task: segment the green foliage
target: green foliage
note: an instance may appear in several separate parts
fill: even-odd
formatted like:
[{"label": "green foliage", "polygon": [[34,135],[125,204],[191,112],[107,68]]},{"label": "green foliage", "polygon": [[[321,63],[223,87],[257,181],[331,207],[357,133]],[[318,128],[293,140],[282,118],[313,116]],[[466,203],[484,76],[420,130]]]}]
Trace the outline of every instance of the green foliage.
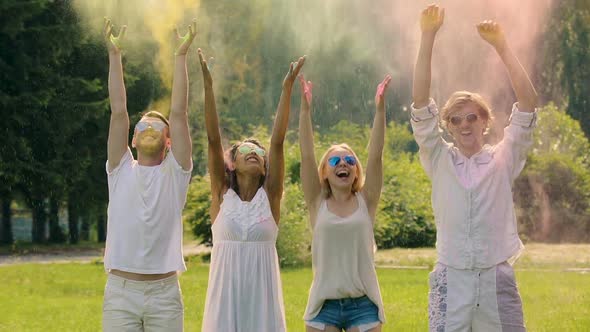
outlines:
[{"label": "green foliage", "polygon": [[526,166],[521,175],[515,182],[515,194],[517,217],[520,226],[520,230],[526,237],[536,241],[565,242],[590,241],[590,168],[588,168],[588,153],[590,145],[580,128],[579,123],[553,105],[548,105],[539,111],[539,119],[533,148]]},{"label": "green foliage", "polygon": [[409,123],[405,122],[401,124],[393,121],[388,124],[388,127],[386,133],[385,142],[386,146],[384,150],[385,154],[391,154],[395,158],[396,156],[405,152],[410,152],[414,153],[418,152],[418,146],[412,134],[409,129]]},{"label": "green foliage", "polygon": [[209,209],[211,205],[211,192],[209,175],[203,176],[194,176],[191,181],[187,195],[187,199],[183,215],[185,222],[189,224],[194,235],[200,239],[203,244],[212,245],[211,225]]},{"label": "green foliage", "polygon": [[588,137],[590,134],[590,95],[587,90],[590,83],[590,3],[586,0],[565,0],[558,3],[548,24],[544,41],[544,58],[542,80],[547,83],[542,88],[547,100],[553,100],[567,106],[567,113],[580,122],[581,127]]},{"label": "green foliage", "polygon": [[377,217],[377,225],[375,235],[378,248],[383,249],[395,247],[423,247],[434,246],[436,233],[430,200],[431,185],[417,158],[409,153],[400,154],[396,159],[387,159],[384,164],[384,185]]},{"label": "green foliage", "polygon": [[529,238],[535,241],[566,242],[586,242],[590,240],[590,171],[563,154],[548,153],[530,156],[528,165],[515,183],[515,197],[517,204],[517,215],[521,231]]},{"label": "green foliage", "polygon": [[561,155],[575,161],[586,165],[590,165],[590,143],[581,128],[579,122],[558,108],[552,103],[551,103],[539,110],[538,116],[537,127],[534,133],[534,144],[532,150],[532,155],[556,154]]},{"label": "green foliage", "polygon": [[281,213],[281,220],[279,226],[279,234],[277,242],[277,249],[281,266],[299,266],[311,263],[311,234],[309,226],[309,221],[308,212],[304,202],[303,193],[300,184],[289,183],[285,187],[284,196],[282,200]]},{"label": "green foliage", "polygon": [[341,120],[331,127],[325,130],[321,135],[317,135],[319,139],[316,150],[321,152],[320,156],[332,145],[343,143],[348,144],[355,152],[358,156],[360,160],[366,160],[366,150],[367,150],[370,133],[367,126],[363,126],[346,120]]},{"label": "green foliage", "polygon": [[[104,223],[104,210],[108,199],[104,162],[110,112],[107,97],[107,77],[108,63],[102,39],[85,35],[70,1],[46,1],[38,0],[25,2],[13,1],[2,2],[0,36],[3,46],[0,52],[0,68],[6,76],[0,83],[0,106],[5,120],[4,143],[0,149],[0,160],[12,162],[0,162],[0,194],[5,199],[23,199],[34,212],[33,241],[44,242],[46,225],[49,219],[49,241],[60,242],[66,240],[56,223],[57,214],[67,203],[70,218],[69,239],[74,244],[77,240],[78,217]],[[127,72],[126,79],[131,117],[144,110],[154,98],[158,98],[162,93],[160,81],[149,56],[136,57],[132,56],[133,61],[126,61]]]},{"label": "green foliage", "polygon": [[375,235],[378,248],[383,249],[397,247],[427,247],[434,246],[436,234],[430,199],[431,191],[431,184],[422,167],[416,155],[417,145],[407,125],[390,122],[386,132],[386,147],[384,151],[384,182],[377,220]]}]

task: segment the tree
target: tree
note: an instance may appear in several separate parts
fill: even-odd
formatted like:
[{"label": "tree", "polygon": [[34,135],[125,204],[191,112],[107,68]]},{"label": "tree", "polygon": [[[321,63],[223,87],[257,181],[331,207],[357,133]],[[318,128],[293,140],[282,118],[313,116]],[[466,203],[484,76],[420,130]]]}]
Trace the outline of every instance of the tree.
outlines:
[{"label": "tree", "polygon": [[550,22],[547,27],[544,48],[544,57],[542,75],[540,79],[543,83],[544,88],[542,90],[545,100],[551,100],[566,105],[568,114],[580,122],[581,127],[587,136],[590,136],[590,0],[564,0],[557,4]]}]

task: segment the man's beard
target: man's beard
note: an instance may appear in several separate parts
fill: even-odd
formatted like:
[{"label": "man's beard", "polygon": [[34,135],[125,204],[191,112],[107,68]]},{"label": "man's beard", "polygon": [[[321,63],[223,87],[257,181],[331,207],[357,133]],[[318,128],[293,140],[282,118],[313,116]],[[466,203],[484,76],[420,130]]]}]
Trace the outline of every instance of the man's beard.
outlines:
[{"label": "man's beard", "polygon": [[141,153],[147,157],[154,157],[159,155],[163,153],[165,146],[164,142],[160,140],[155,140],[149,143],[144,143],[138,142],[137,147],[136,145],[137,151]]}]

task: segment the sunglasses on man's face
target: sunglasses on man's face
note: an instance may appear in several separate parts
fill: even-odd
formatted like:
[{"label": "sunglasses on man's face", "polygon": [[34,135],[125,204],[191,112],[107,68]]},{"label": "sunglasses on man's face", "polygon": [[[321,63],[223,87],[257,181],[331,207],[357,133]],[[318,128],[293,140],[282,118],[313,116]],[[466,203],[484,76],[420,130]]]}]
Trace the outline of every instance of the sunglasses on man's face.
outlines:
[{"label": "sunglasses on man's face", "polygon": [[452,125],[457,126],[458,126],[462,123],[464,118],[469,124],[475,123],[478,119],[478,115],[474,113],[469,113],[465,115],[454,115],[450,117],[450,121]]},{"label": "sunglasses on man's face", "polygon": [[243,145],[238,148],[238,150],[239,152],[244,155],[251,153],[253,150],[258,156],[263,157],[265,156],[265,150],[259,147],[252,146],[248,145]]},{"label": "sunglasses on man's face", "polygon": [[328,164],[332,167],[335,167],[342,161],[340,160],[344,160],[348,165],[352,166],[356,165],[356,161],[355,157],[351,155],[348,155],[343,157],[337,156],[330,157],[328,160]]},{"label": "sunglasses on man's face", "polygon": [[142,132],[149,128],[150,127],[157,131],[162,132],[165,127],[166,129],[166,124],[162,122],[158,121],[149,122],[147,121],[141,121],[136,124],[135,128],[138,132]]}]

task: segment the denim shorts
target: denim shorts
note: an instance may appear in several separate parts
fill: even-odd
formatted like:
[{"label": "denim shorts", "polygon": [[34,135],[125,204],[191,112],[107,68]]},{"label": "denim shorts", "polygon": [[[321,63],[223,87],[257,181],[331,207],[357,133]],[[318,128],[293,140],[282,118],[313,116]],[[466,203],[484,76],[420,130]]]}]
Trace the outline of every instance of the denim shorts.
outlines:
[{"label": "denim shorts", "polygon": [[378,308],[366,295],[358,298],[346,298],[335,300],[325,300],[323,305],[318,315],[311,320],[306,322],[308,326],[313,327],[317,329],[324,330],[326,325],[334,326],[341,329],[348,329],[352,327],[359,327],[359,330],[364,331],[380,325]]}]

